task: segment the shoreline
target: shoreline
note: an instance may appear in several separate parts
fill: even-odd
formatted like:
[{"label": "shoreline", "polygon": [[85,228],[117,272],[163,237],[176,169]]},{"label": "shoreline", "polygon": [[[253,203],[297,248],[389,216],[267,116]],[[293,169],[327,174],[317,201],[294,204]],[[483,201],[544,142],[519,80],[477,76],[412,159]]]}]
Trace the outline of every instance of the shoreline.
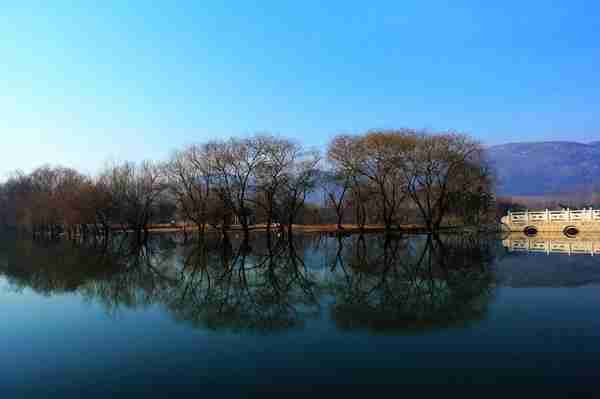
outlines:
[{"label": "shoreline", "polygon": [[[291,231],[306,233],[352,234],[386,233],[385,225],[366,225],[362,228],[356,225],[348,224],[342,225],[343,229],[339,229],[336,224],[314,224],[308,225],[294,224]],[[185,226],[155,225],[151,225],[147,231],[151,233],[170,233],[183,232],[194,233],[198,231],[197,226],[189,225]],[[395,227],[387,231],[391,233],[403,233],[424,234],[429,233],[424,225],[408,224]],[[249,226],[249,232],[267,232],[266,225],[260,224]],[[241,225],[233,225],[226,231],[236,233],[243,232]],[[440,232],[447,231],[464,228],[462,226],[451,226],[440,229]],[[222,230],[207,226],[205,233],[218,233]],[[280,231],[280,228],[272,226],[270,231],[275,232]],[[287,231],[287,226],[282,230]],[[119,232],[119,229],[114,230]]]}]

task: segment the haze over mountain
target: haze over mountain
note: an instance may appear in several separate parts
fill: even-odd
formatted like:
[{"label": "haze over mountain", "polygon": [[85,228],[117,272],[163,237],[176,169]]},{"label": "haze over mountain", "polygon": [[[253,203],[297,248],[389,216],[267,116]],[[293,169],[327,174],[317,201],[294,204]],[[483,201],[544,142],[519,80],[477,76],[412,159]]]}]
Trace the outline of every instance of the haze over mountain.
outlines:
[{"label": "haze over mountain", "polygon": [[498,195],[533,195],[566,194],[578,192],[590,192],[596,187],[600,186],[600,140],[585,144],[575,142],[557,141],[533,142],[512,143],[487,147],[488,158],[495,167],[498,178]]}]

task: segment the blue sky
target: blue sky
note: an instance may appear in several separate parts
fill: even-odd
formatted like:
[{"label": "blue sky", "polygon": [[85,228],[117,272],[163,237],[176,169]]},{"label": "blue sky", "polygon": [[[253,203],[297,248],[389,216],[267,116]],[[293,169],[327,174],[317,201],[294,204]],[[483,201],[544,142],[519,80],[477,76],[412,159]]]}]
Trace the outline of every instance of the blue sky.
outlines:
[{"label": "blue sky", "polygon": [[0,128],[1,142],[0,177],[17,168],[28,170],[42,163],[62,164],[93,173],[108,159],[162,159],[179,146],[212,138],[268,132],[296,138],[309,146],[324,146],[334,134],[377,128],[407,127],[466,131],[488,145],[513,141],[552,140],[592,141],[600,139],[600,2],[503,1],[500,6],[485,6],[479,1],[421,2],[286,1],[236,2],[130,2],[51,2],[23,2],[3,6],[0,15]]}]

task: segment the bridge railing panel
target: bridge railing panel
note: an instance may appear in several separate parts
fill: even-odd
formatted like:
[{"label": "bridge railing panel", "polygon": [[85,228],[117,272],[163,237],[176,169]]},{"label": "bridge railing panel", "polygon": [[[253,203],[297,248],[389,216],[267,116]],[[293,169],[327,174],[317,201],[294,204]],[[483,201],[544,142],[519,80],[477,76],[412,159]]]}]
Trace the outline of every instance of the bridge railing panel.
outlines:
[{"label": "bridge railing panel", "polygon": [[510,212],[508,220],[513,223],[519,224],[533,222],[548,222],[591,221],[600,221],[600,210],[585,209],[579,210],[568,210],[556,211],[539,211],[531,212],[527,211],[523,212]]},{"label": "bridge railing panel", "polygon": [[550,211],[549,213],[549,217],[550,221],[568,221],[569,219],[569,215],[567,212],[561,211]]},{"label": "bridge railing panel", "polygon": [[511,214],[511,219],[510,217],[511,222],[526,222],[527,220],[527,214],[523,212],[524,213],[515,213]]},{"label": "bridge railing panel", "polygon": [[545,221],[547,220],[547,216],[545,212],[533,212],[529,213],[529,220],[534,221]]},{"label": "bridge railing panel", "polygon": [[569,212],[570,220],[573,221],[579,221],[587,219],[587,216],[590,214],[586,211],[571,211]]}]

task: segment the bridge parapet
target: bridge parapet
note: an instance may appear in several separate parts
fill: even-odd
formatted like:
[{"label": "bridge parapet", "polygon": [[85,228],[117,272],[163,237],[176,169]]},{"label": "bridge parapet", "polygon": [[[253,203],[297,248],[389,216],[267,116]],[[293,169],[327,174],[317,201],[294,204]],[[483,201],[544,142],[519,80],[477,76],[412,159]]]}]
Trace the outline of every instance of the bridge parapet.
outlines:
[{"label": "bridge parapet", "polygon": [[567,209],[559,211],[552,211],[548,210],[540,211],[508,212],[507,216],[502,218],[502,223],[507,226],[510,231],[524,231],[524,229],[532,228],[540,232],[559,232],[569,228],[573,227],[580,231],[596,232],[600,232],[600,210],[591,208],[589,209],[581,209],[575,210]]},{"label": "bridge parapet", "polygon": [[572,222],[587,221],[596,221],[600,222],[600,210],[589,209],[573,210],[567,209],[560,211],[548,211],[550,210],[540,211],[508,212],[508,216],[506,218],[508,222],[507,224],[528,224],[536,222],[540,222],[549,223],[556,222],[560,223],[574,221]]}]

